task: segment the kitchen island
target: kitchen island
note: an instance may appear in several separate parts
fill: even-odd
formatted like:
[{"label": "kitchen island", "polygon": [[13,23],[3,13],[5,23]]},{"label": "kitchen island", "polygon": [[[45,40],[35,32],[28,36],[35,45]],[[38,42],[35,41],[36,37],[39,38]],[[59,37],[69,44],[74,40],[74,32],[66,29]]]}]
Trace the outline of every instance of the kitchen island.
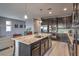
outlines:
[{"label": "kitchen island", "polygon": [[13,38],[11,39],[15,41],[15,55],[18,56],[41,56],[45,54],[51,47],[52,45],[50,37],[50,34],[42,33],[40,35],[34,34],[25,36],[15,37],[17,38]]}]

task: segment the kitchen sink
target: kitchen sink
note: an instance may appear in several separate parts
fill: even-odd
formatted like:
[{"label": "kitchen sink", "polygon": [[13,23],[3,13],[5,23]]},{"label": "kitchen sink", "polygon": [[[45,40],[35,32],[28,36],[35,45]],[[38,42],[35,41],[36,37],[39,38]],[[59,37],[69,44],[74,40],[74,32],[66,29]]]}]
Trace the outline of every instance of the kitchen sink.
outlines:
[{"label": "kitchen sink", "polygon": [[34,36],[37,38],[41,38],[43,36]]}]

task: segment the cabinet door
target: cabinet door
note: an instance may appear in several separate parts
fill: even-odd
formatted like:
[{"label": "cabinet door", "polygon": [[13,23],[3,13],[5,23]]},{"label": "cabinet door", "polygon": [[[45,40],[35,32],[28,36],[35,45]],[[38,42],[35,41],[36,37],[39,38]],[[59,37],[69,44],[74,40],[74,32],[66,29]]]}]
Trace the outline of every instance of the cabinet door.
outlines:
[{"label": "cabinet door", "polygon": [[43,42],[41,45],[41,55],[44,55],[45,51],[45,44]]},{"label": "cabinet door", "polygon": [[49,44],[48,48],[51,48],[52,46],[52,42],[50,38],[48,38],[48,46]]},{"label": "cabinet door", "polygon": [[45,39],[42,39],[41,42],[41,55],[44,55],[45,51]]},{"label": "cabinet door", "polygon": [[37,48],[32,49],[32,56],[40,56],[40,47],[35,47]]},{"label": "cabinet door", "polygon": [[47,51],[49,47],[49,42],[47,37],[45,40],[45,53]]},{"label": "cabinet door", "polygon": [[41,51],[40,45],[40,41],[38,42],[36,42],[31,45],[32,50],[31,55],[34,56],[40,56],[41,55],[40,52],[41,52],[40,49]]},{"label": "cabinet door", "polygon": [[45,39],[41,40],[41,55],[43,55],[47,52],[49,44],[48,45],[48,41],[49,43],[48,38],[43,38]]},{"label": "cabinet door", "polygon": [[19,56],[30,56],[30,46],[27,45],[20,42],[19,43]]}]

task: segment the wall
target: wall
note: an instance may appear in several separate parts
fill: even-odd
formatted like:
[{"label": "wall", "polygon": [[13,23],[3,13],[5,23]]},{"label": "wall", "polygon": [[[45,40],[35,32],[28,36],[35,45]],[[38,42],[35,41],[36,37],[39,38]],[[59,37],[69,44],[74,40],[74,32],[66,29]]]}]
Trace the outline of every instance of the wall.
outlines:
[{"label": "wall", "polygon": [[0,37],[1,35],[1,20],[0,22]]},{"label": "wall", "polygon": [[4,25],[6,25],[4,20],[0,19],[0,28],[1,32],[0,30],[0,36],[5,36],[6,32],[6,26]]},{"label": "wall", "polygon": [[[25,30],[24,26],[23,28],[15,28],[14,25],[17,24],[19,25],[22,24],[24,25],[26,23],[23,21],[15,20],[15,19],[3,18],[0,17],[0,21],[1,23],[0,28],[1,26],[0,30],[1,28],[1,32],[0,36],[13,36],[13,34],[23,34]],[[12,28],[11,32],[6,32],[6,21],[11,21],[12,23]]]},{"label": "wall", "polygon": [[27,19],[26,22],[26,29],[31,28],[33,34],[34,32],[34,24],[33,19]]},{"label": "wall", "polygon": [[39,21],[42,19],[38,18],[35,18],[38,20],[32,19],[27,19],[26,22],[26,29],[29,28],[31,28],[32,32],[32,33],[37,32],[41,32],[41,25]]}]

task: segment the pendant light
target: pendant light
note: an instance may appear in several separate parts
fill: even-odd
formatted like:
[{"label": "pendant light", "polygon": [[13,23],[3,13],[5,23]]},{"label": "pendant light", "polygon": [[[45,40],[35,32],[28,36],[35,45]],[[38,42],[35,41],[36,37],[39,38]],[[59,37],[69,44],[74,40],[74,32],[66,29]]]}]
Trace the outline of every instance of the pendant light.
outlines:
[{"label": "pendant light", "polygon": [[27,15],[25,13],[24,18],[24,19],[28,19]]},{"label": "pendant light", "polygon": [[[41,15],[40,15],[42,19],[42,13],[43,9],[40,9],[40,11]],[[41,23],[42,23],[42,20],[38,21]]]},{"label": "pendant light", "polygon": [[26,6],[27,8],[27,6],[25,3],[25,12],[24,19],[28,19],[26,8],[27,10]]}]

